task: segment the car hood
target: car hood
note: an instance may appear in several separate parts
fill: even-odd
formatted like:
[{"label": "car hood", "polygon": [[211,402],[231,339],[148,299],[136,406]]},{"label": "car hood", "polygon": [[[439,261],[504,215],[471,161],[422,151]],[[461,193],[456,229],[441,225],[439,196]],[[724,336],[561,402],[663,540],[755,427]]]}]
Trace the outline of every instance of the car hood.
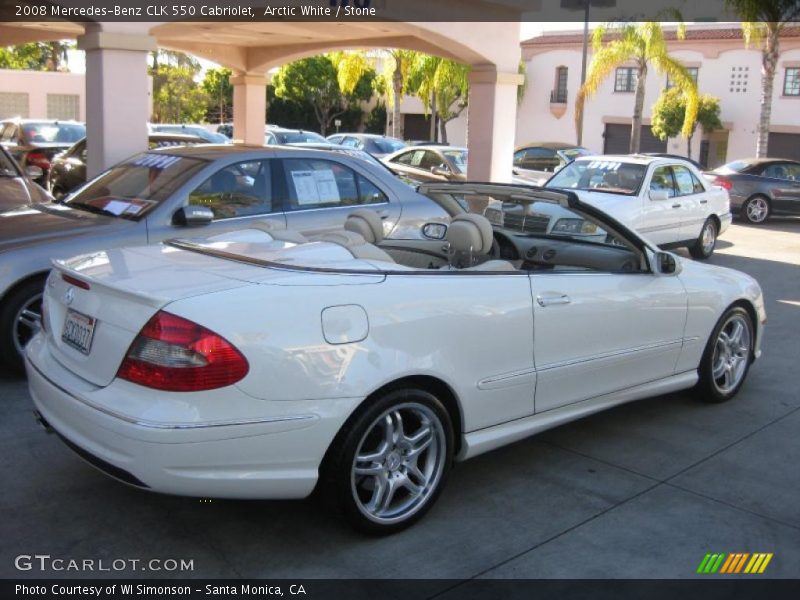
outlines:
[{"label": "car hood", "polygon": [[35,244],[58,242],[79,237],[129,228],[133,225],[132,221],[77,210],[55,203],[36,203],[0,213],[0,252],[5,252]]}]

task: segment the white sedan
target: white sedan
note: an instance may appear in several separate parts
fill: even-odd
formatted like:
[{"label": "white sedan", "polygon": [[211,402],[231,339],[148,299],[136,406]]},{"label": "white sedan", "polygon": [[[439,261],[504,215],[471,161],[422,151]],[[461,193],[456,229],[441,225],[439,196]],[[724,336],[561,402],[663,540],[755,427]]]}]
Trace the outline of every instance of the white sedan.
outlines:
[{"label": "white sedan", "polygon": [[605,156],[577,159],[558,172],[544,185],[548,188],[573,189],[581,200],[605,211],[664,249],[687,247],[692,257],[700,259],[707,258],[713,253],[718,236],[724,232],[732,221],[729,196],[726,190],[711,183],[689,161],[643,155]]},{"label": "white sedan", "polygon": [[[194,240],[172,240],[156,246],[115,249],[56,262],[45,286],[43,329],[25,348],[29,388],[39,419],[87,461],[118,480],[147,490],[190,496],[237,498],[302,498],[318,488],[334,498],[354,527],[371,533],[389,533],[412,524],[429,509],[444,486],[451,465],[541,431],[629,401],[690,388],[704,401],[721,402],[736,396],[759,349],[766,310],[758,283],[746,274],[680,258],[662,251],[569,192],[499,185],[444,183],[419,188],[441,203],[513,212],[494,226],[482,214],[458,214],[449,222],[446,241],[384,240],[381,218],[364,208],[353,213],[341,232],[324,234],[315,241],[265,225]],[[569,217],[595,227],[590,238],[550,224]]]}]

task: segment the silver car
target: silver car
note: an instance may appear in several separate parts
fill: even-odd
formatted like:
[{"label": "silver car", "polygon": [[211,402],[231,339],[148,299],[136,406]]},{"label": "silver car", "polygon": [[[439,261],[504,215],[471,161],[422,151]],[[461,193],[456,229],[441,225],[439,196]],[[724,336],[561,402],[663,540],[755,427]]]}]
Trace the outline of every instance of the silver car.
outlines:
[{"label": "silver car", "polygon": [[267,221],[311,236],[341,229],[350,211],[367,206],[382,217],[387,237],[402,246],[403,239],[425,239],[440,245],[450,216],[447,210],[394,177],[388,170],[349,155],[302,148],[209,145],[204,146],[163,148],[136,155],[101,174],[66,197],[64,203],[37,203],[5,213],[0,222],[0,364],[18,370],[22,365],[20,351],[40,325],[42,291],[51,259],[125,246],[157,243],[167,238],[205,236],[227,230],[247,227],[250,222]]}]

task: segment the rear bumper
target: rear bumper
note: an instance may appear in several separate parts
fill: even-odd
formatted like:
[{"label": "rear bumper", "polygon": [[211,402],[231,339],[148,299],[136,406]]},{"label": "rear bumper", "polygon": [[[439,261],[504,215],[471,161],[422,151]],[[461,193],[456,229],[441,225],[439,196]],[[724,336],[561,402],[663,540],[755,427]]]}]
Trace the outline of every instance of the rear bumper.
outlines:
[{"label": "rear bumper", "polygon": [[[316,484],[319,466],[330,443],[358,401],[354,399],[342,400],[291,402],[297,414],[286,416],[283,401],[282,414],[274,418],[223,425],[202,423],[174,426],[120,417],[92,405],[91,392],[84,382],[58,364],[50,354],[42,336],[37,336],[26,348],[26,366],[30,393],[36,409],[49,426],[77,453],[90,464],[122,482],[159,492],[188,496],[227,498],[266,499],[302,498],[310,494]],[[142,388],[143,393],[148,394],[154,391]]]},{"label": "rear bumper", "polygon": [[720,229],[718,233],[719,235],[725,232],[731,224],[733,219],[731,211],[719,216],[720,222]]}]

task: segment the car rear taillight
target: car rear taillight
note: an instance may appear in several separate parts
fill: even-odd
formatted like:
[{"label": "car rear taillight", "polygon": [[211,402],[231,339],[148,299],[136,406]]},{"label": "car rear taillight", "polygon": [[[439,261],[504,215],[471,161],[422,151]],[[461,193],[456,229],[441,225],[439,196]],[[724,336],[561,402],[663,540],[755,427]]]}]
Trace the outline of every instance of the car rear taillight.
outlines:
[{"label": "car rear taillight", "polygon": [[729,191],[733,188],[733,184],[730,179],[722,176],[716,176],[713,182],[714,184],[719,186]]},{"label": "car rear taillight", "polygon": [[210,390],[230,385],[240,380],[248,373],[249,365],[243,355],[225,339],[211,331],[193,322],[164,311],[159,311],[145,325],[131,345],[116,377],[144,386],[160,390],[182,392]]},{"label": "car rear taillight", "polygon": [[28,153],[26,160],[27,164],[35,165],[45,171],[47,171],[50,167],[50,160],[44,152],[33,151]]}]

